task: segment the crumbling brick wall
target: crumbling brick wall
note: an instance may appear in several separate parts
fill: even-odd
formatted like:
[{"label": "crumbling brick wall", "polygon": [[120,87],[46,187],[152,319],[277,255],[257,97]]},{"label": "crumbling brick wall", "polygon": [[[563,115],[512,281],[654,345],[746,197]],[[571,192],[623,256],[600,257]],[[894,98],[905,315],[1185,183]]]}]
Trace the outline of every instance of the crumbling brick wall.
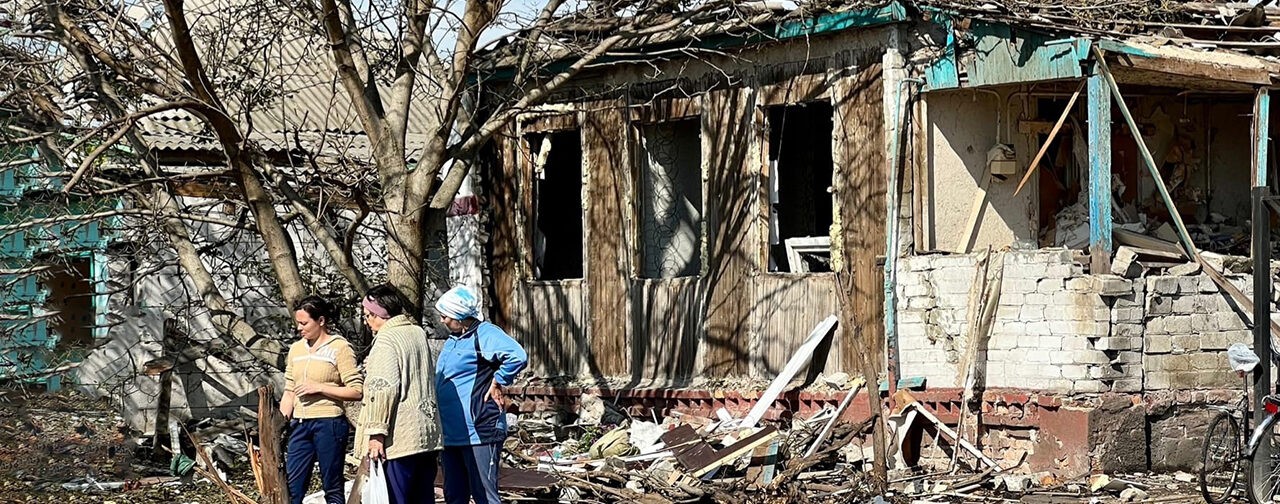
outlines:
[{"label": "crumbling brick wall", "polygon": [[1225,351],[1233,342],[1252,343],[1252,335],[1239,315],[1234,312],[1217,286],[1208,275],[1149,277],[1145,279],[1147,285],[1146,312],[1147,322],[1143,340],[1144,366],[1146,373],[1144,390],[1197,389],[1213,389],[1239,387],[1241,382],[1229,371]]},{"label": "crumbling brick wall", "polygon": [[[1011,387],[1065,393],[1137,392],[1142,388],[1141,324],[1144,284],[1115,277],[1087,277],[1065,248],[1028,251],[1013,251],[992,256],[1004,264],[999,303],[983,363],[987,387]],[[976,273],[977,255],[913,257],[901,262],[898,291],[899,299],[898,330],[903,376],[924,376],[933,387],[957,387],[968,337],[968,302]]]}]

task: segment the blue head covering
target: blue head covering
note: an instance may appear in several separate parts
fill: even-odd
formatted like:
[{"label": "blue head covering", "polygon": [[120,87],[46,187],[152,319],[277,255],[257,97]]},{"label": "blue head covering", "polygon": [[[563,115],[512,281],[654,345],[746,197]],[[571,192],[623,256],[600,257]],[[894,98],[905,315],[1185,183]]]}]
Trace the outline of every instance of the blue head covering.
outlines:
[{"label": "blue head covering", "polygon": [[451,289],[441,296],[434,306],[441,315],[458,320],[464,320],[468,318],[483,320],[480,310],[481,300],[477,290],[468,286],[456,286]]}]

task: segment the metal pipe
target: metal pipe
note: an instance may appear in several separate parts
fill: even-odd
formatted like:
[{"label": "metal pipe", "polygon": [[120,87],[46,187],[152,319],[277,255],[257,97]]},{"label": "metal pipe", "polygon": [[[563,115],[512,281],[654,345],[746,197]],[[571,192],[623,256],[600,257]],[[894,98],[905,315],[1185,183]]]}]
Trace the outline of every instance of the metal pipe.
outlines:
[{"label": "metal pipe", "polygon": [[883,290],[884,298],[884,325],[888,355],[886,360],[889,385],[891,391],[897,390],[899,345],[896,333],[896,307],[894,287],[896,283],[896,265],[898,254],[898,228],[899,202],[898,175],[902,161],[900,151],[902,147],[903,127],[902,96],[907,85],[912,83],[923,85],[925,81],[915,78],[905,78],[900,81],[894,97],[894,121],[895,133],[891,142],[891,165],[887,190],[886,237],[885,269]]}]

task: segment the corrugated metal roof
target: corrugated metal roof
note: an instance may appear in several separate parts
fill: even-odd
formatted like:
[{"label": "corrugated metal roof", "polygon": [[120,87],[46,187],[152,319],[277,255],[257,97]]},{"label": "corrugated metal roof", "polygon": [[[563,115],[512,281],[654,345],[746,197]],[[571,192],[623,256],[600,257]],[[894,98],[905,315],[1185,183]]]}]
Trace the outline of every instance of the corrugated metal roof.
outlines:
[{"label": "corrugated metal roof", "polygon": [[[231,115],[241,120],[242,129],[250,125],[244,118],[247,107],[252,127],[249,137],[270,151],[291,151],[299,147],[312,152],[314,148],[325,148],[328,155],[367,156],[368,144],[361,121],[338,77],[328,46],[320,36],[297,29],[284,29],[280,43],[269,46],[277,54],[264,56],[266,62],[253,70],[264,76],[265,86],[277,94],[258,103],[246,104],[233,94],[224,92],[223,98]],[[175,151],[220,151],[217,139],[203,120],[184,110],[172,110],[152,115],[140,124],[146,138],[155,149]],[[424,125],[428,124],[426,107],[416,106],[410,108],[409,129],[410,156],[416,158],[413,152],[425,134]],[[233,37],[221,51],[235,50],[236,44]],[[220,55],[207,56],[206,65],[216,64]],[[334,149],[350,147],[361,149],[349,152],[339,152]],[[228,82],[225,89],[238,84]]]}]

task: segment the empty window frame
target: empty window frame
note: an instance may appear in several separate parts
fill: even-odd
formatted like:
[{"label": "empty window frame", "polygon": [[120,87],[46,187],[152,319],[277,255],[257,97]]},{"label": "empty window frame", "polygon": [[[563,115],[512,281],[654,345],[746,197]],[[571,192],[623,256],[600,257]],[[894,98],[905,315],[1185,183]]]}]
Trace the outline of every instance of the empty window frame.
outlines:
[{"label": "empty window frame", "polygon": [[533,278],[539,280],[582,279],[584,268],[584,208],[582,198],[582,153],[579,130],[571,130],[529,134],[525,136],[532,164],[533,198],[532,220],[533,224]]},{"label": "empty window frame", "polygon": [[639,125],[637,129],[639,147],[638,172],[639,243],[639,276],[643,278],[669,278],[699,275],[702,264],[703,203],[701,164],[700,119],[692,118],[684,120],[660,122]]},{"label": "empty window frame", "polygon": [[769,270],[775,272],[830,272],[830,231],[834,209],[831,187],[833,180],[832,140],[833,136],[833,107],[826,101],[767,107],[770,202]]}]

